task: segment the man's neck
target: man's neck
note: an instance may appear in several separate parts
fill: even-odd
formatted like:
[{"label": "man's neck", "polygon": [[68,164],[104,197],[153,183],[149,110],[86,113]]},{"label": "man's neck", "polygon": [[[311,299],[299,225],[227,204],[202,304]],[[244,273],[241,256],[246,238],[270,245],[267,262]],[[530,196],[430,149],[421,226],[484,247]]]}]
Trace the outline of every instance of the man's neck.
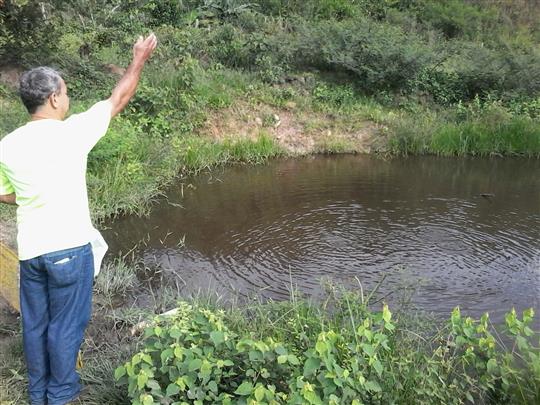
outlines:
[{"label": "man's neck", "polygon": [[31,115],[31,121],[34,121],[48,119],[58,120],[62,121],[63,117],[59,116],[58,111],[54,109],[48,108],[41,108]]}]

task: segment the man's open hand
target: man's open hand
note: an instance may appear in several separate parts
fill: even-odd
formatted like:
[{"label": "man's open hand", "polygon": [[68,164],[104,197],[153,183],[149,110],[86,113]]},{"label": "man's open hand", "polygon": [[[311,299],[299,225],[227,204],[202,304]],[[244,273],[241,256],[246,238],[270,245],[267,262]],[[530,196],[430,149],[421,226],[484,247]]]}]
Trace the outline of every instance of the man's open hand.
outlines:
[{"label": "man's open hand", "polygon": [[138,60],[144,62],[149,59],[157,45],[157,40],[156,35],[152,33],[144,39],[143,36],[139,36],[138,40],[136,42],[133,47],[134,60]]},{"label": "man's open hand", "polygon": [[141,35],[133,47],[133,60],[128,67],[126,71],[114,89],[109,100],[112,105],[111,117],[115,116],[124,109],[124,108],[135,93],[140,77],[141,73],[146,61],[150,58],[157,45],[157,39],[153,33],[144,39]]}]

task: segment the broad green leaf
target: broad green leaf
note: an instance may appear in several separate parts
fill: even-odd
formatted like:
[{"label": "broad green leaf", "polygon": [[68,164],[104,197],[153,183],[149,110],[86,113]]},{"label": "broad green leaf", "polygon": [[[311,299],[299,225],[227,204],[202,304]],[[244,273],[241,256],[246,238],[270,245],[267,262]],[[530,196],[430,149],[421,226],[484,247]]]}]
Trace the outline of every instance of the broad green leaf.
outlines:
[{"label": "broad green leaf", "polygon": [[259,352],[261,351],[254,350],[250,350],[249,353],[249,357],[250,361],[259,361],[263,360],[263,353]]},{"label": "broad green leaf", "polygon": [[383,318],[385,322],[390,322],[391,318],[391,312],[390,312],[387,304],[384,304],[383,309],[383,313],[382,311]]},{"label": "broad green leaf", "polygon": [[281,355],[277,357],[278,364],[283,364],[287,362],[288,358],[288,356],[286,355]]},{"label": "broad green leaf", "polygon": [[208,387],[212,392],[217,393],[218,391],[218,387],[216,382],[212,380],[208,383]]},{"label": "broad green leaf", "polygon": [[395,326],[391,323],[386,323],[384,326],[384,328],[391,332],[395,330]]},{"label": "broad green leaf", "polygon": [[255,343],[255,347],[260,351],[264,353],[270,350],[267,344],[261,341],[256,341]]},{"label": "broad green leaf", "polygon": [[152,380],[147,381],[146,386],[149,388],[153,390],[157,390],[161,391],[161,388],[158,382],[157,381],[152,379]]},{"label": "broad green leaf", "polygon": [[285,355],[287,354],[287,350],[282,346],[276,346],[275,351],[278,355]]},{"label": "broad green leaf", "polygon": [[365,382],[365,386],[368,391],[377,392],[381,392],[382,390],[378,382],[371,380],[369,380]]},{"label": "broad green leaf", "polygon": [[213,331],[210,333],[210,337],[215,346],[217,346],[225,341],[225,336],[223,332],[221,331]]},{"label": "broad green leaf", "polygon": [[308,403],[315,405],[323,405],[323,403],[319,396],[314,392],[312,391],[307,391],[303,393],[304,399],[305,399],[309,402]]},{"label": "broad green leaf", "polygon": [[374,367],[376,371],[379,376],[379,378],[382,374],[383,370],[383,366],[379,360],[375,360],[373,364],[373,368]]},{"label": "broad green leaf", "polygon": [[153,365],[153,362],[151,356],[147,354],[143,354],[142,359],[145,362],[150,365]]},{"label": "broad green leaf", "polygon": [[167,386],[166,393],[167,396],[170,397],[179,393],[180,391],[180,387],[176,384],[172,383]]},{"label": "broad green leaf", "polygon": [[236,346],[238,351],[243,351],[252,347],[254,343],[253,340],[249,339],[243,339],[239,341]]},{"label": "broad green leaf", "polygon": [[202,364],[202,360],[200,359],[195,359],[191,360],[188,366],[188,371],[194,371],[198,370],[201,366]]},{"label": "broad green leaf", "polygon": [[142,372],[138,375],[137,380],[137,385],[140,391],[141,390],[142,390],[148,380],[148,376],[144,373]]},{"label": "broad green leaf", "polygon": [[150,395],[146,394],[142,399],[142,404],[145,405],[152,405],[154,404],[153,397]]},{"label": "broad green leaf", "polygon": [[318,341],[317,342],[315,348],[318,353],[322,355],[323,354],[326,352],[327,348],[327,347],[326,343],[320,340]]},{"label": "broad green leaf", "polygon": [[516,341],[518,346],[520,350],[524,351],[529,348],[528,347],[529,345],[527,341],[524,337],[518,335],[517,337],[516,335]]},{"label": "broad green leaf", "polygon": [[261,401],[264,399],[266,390],[263,385],[259,385],[255,390],[254,394],[257,401]]},{"label": "broad green leaf", "polygon": [[184,351],[182,347],[178,347],[177,345],[174,350],[174,356],[179,359],[182,360]]},{"label": "broad green leaf", "polygon": [[178,339],[181,335],[181,333],[179,329],[175,328],[171,328],[170,332],[169,333],[170,337],[174,339]]},{"label": "broad green leaf", "polygon": [[250,395],[253,391],[253,385],[251,382],[245,381],[238,387],[234,393],[239,395],[246,396]]},{"label": "broad green leaf", "polygon": [[212,365],[206,360],[205,359],[201,366],[200,371],[200,372],[203,377],[207,377],[211,375],[212,367]]},{"label": "broad green leaf", "polygon": [[185,380],[186,376],[182,376],[184,377],[179,377],[176,381],[176,385],[178,385],[180,389],[180,391],[185,391],[186,387],[186,383]]},{"label": "broad green leaf", "polygon": [[369,356],[371,357],[375,354],[375,350],[374,349],[371,345],[367,344],[363,344],[362,347],[363,351]]},{"label": "broad green leaf", "polygon": [[161,352],[160,356],[161,358],[162,364],[165,364],[167,361],[168,360],[174,356],[173,350],[170,348],[167,349]]},{"label": "broad green leaf", "polygon": [[309,357],[306,361],[304,365],[304,369],[303,373],[306,377],[310,376],[318,369],[320,365],[320,361],[319,359],[314,357]]},{"label": "broad green leaf", "polygon": [[493,375],[497,373],[498,369],[497,359],[492,358],[488,360],[487,365],[487,370],[489,374]]},{"label": "broad green leaf", "polygon": [[114,374],[115,379],[118,380],[126,374],[126,370],[123,366],[119,366],[121,367],[116,368]]},{"label": "broad green leaf", "polygon": [[295,365],[299,365],[300,363],[300,362],[297,356],[293,354],[287,356],[287,360],[290,364]]}]

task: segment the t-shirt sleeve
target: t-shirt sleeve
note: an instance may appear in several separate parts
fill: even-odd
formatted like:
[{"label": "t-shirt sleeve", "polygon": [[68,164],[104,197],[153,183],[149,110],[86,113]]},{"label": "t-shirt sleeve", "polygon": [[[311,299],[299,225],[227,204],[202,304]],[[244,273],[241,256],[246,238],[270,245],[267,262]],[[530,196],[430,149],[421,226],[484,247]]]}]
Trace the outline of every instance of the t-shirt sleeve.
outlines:
[{"label": "t-shirt sleeve", "polygon": [[65,122],[69,126],[70,138],[81,151],[87,154],[106,133],[111,119],[112,105],[108,99],[95,104],[85,112],[70,116]]},{"label": "t-shirt sleeve", "polygon": [[0,163],[0,195],[5,195],[10,194],[15,192],[14,188],[9,180],[7,176],[7,174],[3,164]]}]

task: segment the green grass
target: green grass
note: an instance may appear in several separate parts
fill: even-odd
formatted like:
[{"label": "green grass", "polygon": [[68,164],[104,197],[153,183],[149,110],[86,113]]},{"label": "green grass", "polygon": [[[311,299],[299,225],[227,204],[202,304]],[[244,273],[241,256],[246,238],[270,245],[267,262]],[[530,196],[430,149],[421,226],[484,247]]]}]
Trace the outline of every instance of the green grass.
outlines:
[{"label": "green grass", "polygon": [[432,152],[441,155],[454,155],[463,156],[470,155],[487,156],[491,155],[510,156],[540,157],[540,122],[524,117],[513,117],[502,122],[493,121],[488,118],[474,122],[468,122],[457,124],[446,124],[437,129],[432,138],[429,147]]},{"label": "green grass", "polygon": [[24,362],[22,342],[22,335],[19,323],[13,315],[8,318],[0,320],[0,404],[15,405],[25,403],[26,394],[25,390],[21,389],[21,385],[26,386],[26,367]]},{"label": "green grass", "polygon": [[426,154],[446,156],[521,156],[533,158],[540,158],[540,122],[537,118],[533,118],[522,115],[513,115],[498,111],[486,111],[479,114],[460,119],[456,117],[453,111],[436,112],[432,111],[424,111],[414,116],[406,114],[400,114],[389,120],[390,131],[385,149],[395,154],[411,155]]}]

